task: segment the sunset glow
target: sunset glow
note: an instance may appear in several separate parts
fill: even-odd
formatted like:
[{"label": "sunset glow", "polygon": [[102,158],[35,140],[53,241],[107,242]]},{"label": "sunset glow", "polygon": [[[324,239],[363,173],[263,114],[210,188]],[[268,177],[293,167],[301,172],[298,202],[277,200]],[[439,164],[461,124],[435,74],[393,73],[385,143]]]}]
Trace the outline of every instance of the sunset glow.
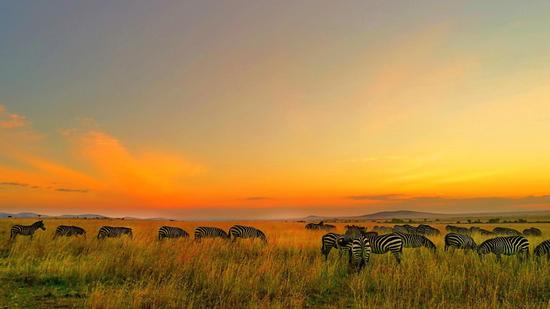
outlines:
[{"label": "sunset glow", "polygon": [[195,218],[293,218],[309,215],[358,215],[377,211],[405,209],[446,213],[550,209],[550,19],[548,2],[486,1],[434,2],[347,2],[321,1],[286,4],[234,1],[223,3],[212,1],[171,2],[161,6],[151,1],[129,1],[125,4],[64,1],[54,7],[50,2],[22,3],[16,2],[0,4],[0,134],[0,212],[34,211],[49,214],[97,213],[118,216]]}]

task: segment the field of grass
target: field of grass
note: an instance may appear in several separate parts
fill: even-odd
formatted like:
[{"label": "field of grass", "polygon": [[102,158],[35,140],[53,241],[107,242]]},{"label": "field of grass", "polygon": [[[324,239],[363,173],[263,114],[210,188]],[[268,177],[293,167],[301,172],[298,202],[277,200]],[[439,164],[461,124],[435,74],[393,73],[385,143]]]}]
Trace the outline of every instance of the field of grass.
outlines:
[{"label": "field of grass", "polygon": [[[504,257],[500,264],[493,255],[481,259],[471,252],[448,253],[442,250],[443,236],[431,238],[439,248],[435,254],[423,249],[405,249],[402,265],[397,265],[391,255],[373,255],[367,267],[360,273],[349,271],[346,257],[340,258],[334,250],[326,263],[320,254],[320,239],[324,232],[306,231],[303,223],[269,222],[247,222],[267,232],[268,245],[259,241],[243,240],[233,243],[221,240],[168,240],[160,242],[156,240],[158,228],[164,224],[182,227],[190,233],[199,225],[216,226],[227,229],[236,222],[176,222],[97,220],[73,220],[45,219],[46,231],[38,230],[33,240],[20,236],[14,243],[8,240],[10,226],[15,223],[30,224],[35,220],[0,220],[0,307],[54,307],[141,308],[214,308],[218,307],[289,308],[301,307],[368,308],[460,308],[464,307],[485,308],[546,308],[550,306],[550,264],[546,259],[536,262],[533,258],[523,263],[514,257]],[[101,225],[127,226],[134,228],[134,239],[123,238],[98,241],[95,237]],[[87,238],[52,238],[56,225],[67,224],[82,226],[89,232]],[[550,237],[550,224],[499,224],[521,230],[534,225],[543,230],[543,238],[529,238],[532,252],[535,245]],[[337,224],[338,231],[344,232],[343,224]],[[444,225],[433,225],[443,231]],[[492,225],[479,225],[488,229]]]}]

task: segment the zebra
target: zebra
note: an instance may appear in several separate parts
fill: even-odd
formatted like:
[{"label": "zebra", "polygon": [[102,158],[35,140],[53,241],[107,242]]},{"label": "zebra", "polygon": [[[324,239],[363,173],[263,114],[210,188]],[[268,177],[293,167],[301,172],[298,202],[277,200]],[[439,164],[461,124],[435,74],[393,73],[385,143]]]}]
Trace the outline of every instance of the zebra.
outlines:
[{"label": "zebra", "polygon": [[549,259],[550,261],[550,240],[546,240],[542,242],[534,249],[534,255],[537,257],[541,257],[542,255],[546,255],[547,259]]},{"label": "zebra", "polygon": [[321,223],[315,224],[317,223],[312,223],[306,224],[305,229],[314,230],[330,230],[335,228],[335,226],[333,225],[328,224],[324,224],[324,221],[319,222]]},{"label": "zebra", "polygon": [[40,220],[28,226],[22,225],[14,225],[11,227],[10,234],[10,240],[15,240],[15,239],[17,235],[30,236],[31,239],[33,239],[33,235],[36,230],[39,229],[46,230],[46,229],[42,220]]},{"label": "zebra", "polygon": [[393,233],[396,235],[400,237],[403,241],[403,247],[406,248],[414,248],[425,247],[435,252],[436,248],[435,244],[430,240],[424,236],[423,235],[411,234],[397,233]]},{"label": "zebra", "polygon": [[368,237],[362,236],[362,235],[352,240],[349,246],[349,263],[351,267],[355,266],[356,270],[361,270],[369,261],[372,250]]},{"label": "zebra", "polygon": [[471,234],[471,231],[467,228],[450,225],[447,225],[446,227],[446,231],[460,234],[469,235]]},{"label": "zebra", "polygon": [[340,255],[341,255],[343,251],[347,249],[347,247],[343,246],[345,247],[340,246],[340,244],[339,240],[346,237],[345,235],[334,233],[328,233],[324,235],[323,235],[321,239],[321,253],[325,256],[325,260],[327,260],[329,254],[332,249],[332,248],[339,249],[340,251]]},{"label": "zebra", "polygon": [[82,228],[77,226],[73,226],[59,225],[56,229],[54,236],[54,238],[56,238],[60,236],[76,236],[81,235],[86,236],[86,231]]},{"label": "zebra", "polygon": [[526,229],[523,230],[523,235],[528,236],[542,236],[542,231],[540,229],[533,227]]},{"label": "zebra", "polygon": [[258,238],[262,240],[263,242],[267,242],[267,239],[265,234],[260,230],[256,228],[248,226],[237,225],[233,225],[229,230],[229,234],[231,238],[232,237],[234,242],[237,238]]},{"label": "zebra", "polygon": [[[364,236],[369,242],[372,250],[370,251],[374,254],[384,254],[390,251],[394,256],[398,264],[401,262],[401,257],[403,246],[403,240],[398,236],[394,234],[387,234],[378,236],[367,232]],[[351,240],[342,238],[338,240],[340,246],[346,246],[349,248]]]},{"label": "zebra", "polygon": [[445,244],[444,250],[447,251],[449,247],[459,249],[469,249],[473,250],[477,249],[477,246],[474,240],[471,236],[462,234],[454,233],[449,233],[445,236],[444,240]]},{"label": "zebra", "polygon": [[97,239],[103,239],[108,238],[119,237],[125,234],[129,236],[131,238],[133,238],[133,233],[131,228],[123,227],[102,226],[99,230],[97,237]]},{"label": "zebra", "polygon": [[195,229],[194,236],[195,240],[198,240],[204,238],[220,238],[229,239],[230,237],[225,231],[219,228],[215,227],[198,227]]},{"label": "zebra", "polygon": [[395,225],[393,228],[393,232],[396,233],[417,234],[417,228],[408,224],[404,224],[406,225]]},{"label": "zebra", "polygon": [[494,233],[485,229],[474,226],[470,227],[470,234],[479,233],[480,235],[487,236],[494,235]]},{"label": "zebra", "polygon": [[506,255],[510,255],[519,254],[521,258],[522,256],[529,257],[529,242],[525,237],[521,236],[509,236],[507,237],[498,237],[487,240],[482,243],[477,249],[477,251],[480,257],[485,254],[491,253],[491,252],[495,254],[498,261],[500,262],[502,254]]},{"label": "zebra", "polygon": [[165,238],[188,238],[189,234],[184,230],[180,228],[176,227],[167,226],[163,226],[159,228],[158,237],[158,239],[161,240]]},{"label": "zebra", "polygon": [[416,228],[416,232],[419,234],[424,235],[428,235],[435,236],[440,235],[440,231],[439,230],[428,225],[422,224],[421,224]]},{"label": "zebra", "polygon": [[385,234],[392,233],[393,231],[394,230],[390,227],[382,226],[374,226],[373,229],[373,231],[376,231]]},{"label": "zebra", "polygon": [[493,232],[498,235],[504,235],[515,236],[519,236],[523,234],[514,229],[510,228],[501,227],[497,227],[493,229]]}]

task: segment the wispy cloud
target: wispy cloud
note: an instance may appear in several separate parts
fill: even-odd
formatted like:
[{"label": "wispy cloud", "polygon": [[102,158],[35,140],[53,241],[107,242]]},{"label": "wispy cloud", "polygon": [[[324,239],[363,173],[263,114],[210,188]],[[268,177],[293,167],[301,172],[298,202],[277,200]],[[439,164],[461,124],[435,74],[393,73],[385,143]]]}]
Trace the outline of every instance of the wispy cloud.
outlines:
[{"label": "wispy cloud", "polygon": [[86,189],[76,189],[62,188],[58,188],[54,190],[60,192],[77,193],[86,193],[90,191]]},{"label": "wispy cloud", "polygon": [[403,199],[405,196],[401,194],[383,194],[381,195],[355,195],[347,197],[348,199],[355,200],[359,200],[378,201],[399,200]]},{"label": "wispy cloud", "polygon": [[23,126],[27,125],[28,121],[27,121],[26,117],[20,115],[7,112],[6,108],[2,105],[0,105],[0,128],[5,128],[7,129],[23,127]]},{"label": "wispy cloud", "polygon": [[244,200],[251,201],[255,201],[270,200],[274,200],[274,198],[265,196],[250,196],[252,197],[248,197],[244,198]]}]

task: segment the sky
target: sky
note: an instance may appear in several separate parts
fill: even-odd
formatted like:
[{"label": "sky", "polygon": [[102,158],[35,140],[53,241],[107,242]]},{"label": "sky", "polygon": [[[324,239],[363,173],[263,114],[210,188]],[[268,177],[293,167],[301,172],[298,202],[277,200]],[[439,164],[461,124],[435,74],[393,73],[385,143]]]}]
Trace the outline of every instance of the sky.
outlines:
[{"label": "sky", "polygon": [[185,219],[262,218],[284,218],[311,215],[359,215],[379,211],[407,209],[445,213],[550,210],[550,6],[549,1],[209,1],[11,1],[0,1],[0,212],[32,211],[49,214],[97,213],[116,216],[169,217]]}]

